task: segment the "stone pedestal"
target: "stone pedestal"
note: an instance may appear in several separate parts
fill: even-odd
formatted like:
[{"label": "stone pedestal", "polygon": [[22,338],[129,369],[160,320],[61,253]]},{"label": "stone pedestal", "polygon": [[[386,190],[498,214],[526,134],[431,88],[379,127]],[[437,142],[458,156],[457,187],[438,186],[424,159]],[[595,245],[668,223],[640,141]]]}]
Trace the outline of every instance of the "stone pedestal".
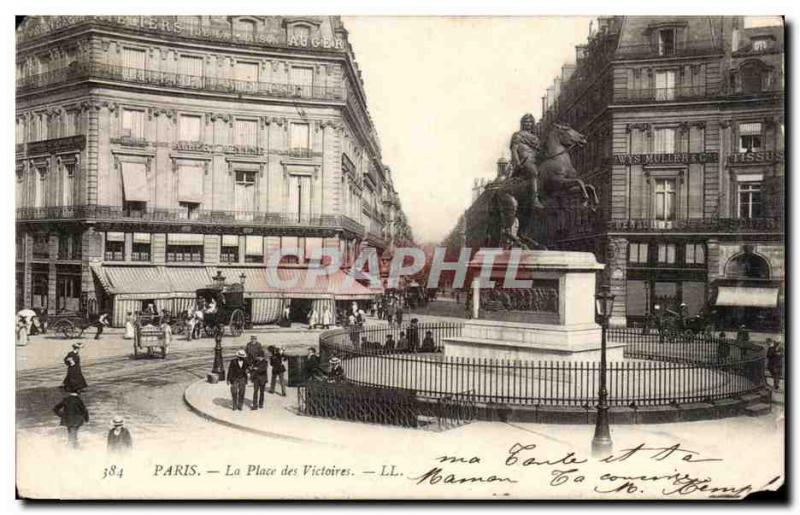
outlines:
[{"label": "stone pedestal", "polygon": [[[478,318],[466,322],[461,336],[444,339],[445,356],[521,360],[597,361],[600,357],[601,329],[595,321],[595,273],[603,268],[591,253],[558,251],[494,251],[479,251],[470,264],[470,281],[476,285],[480,284]],[[623,344],[608,344],[608,359],[614,361],[622,359]]]}]

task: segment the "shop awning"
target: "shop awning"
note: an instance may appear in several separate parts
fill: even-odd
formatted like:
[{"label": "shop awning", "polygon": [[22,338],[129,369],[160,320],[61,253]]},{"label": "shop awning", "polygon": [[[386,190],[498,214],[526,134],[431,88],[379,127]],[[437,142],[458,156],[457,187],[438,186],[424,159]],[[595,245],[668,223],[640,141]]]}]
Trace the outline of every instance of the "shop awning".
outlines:
[{"label": "shop awning", "polygon": [[229,267],[221,266],[207,268],[212,277],[219,271],[226,277],[226,282],[240,282],[240,275],[245,274],[245,295],[249,296],[252,294],[271,294],[270,297],[275,297],[280,296],[282,290],[275,285],[269,283],[265,267],[237,267],[233,266]]},{"label": "shop awning", "polygon": [[108,294],[151,294],[168,293],[172,291],[169,282],[158,267],[152,266],[93,265],[92,269]]},{"label": "shop awning", "polygon": [[777,307],[779,289],[776,287],[758,287],[736,286],[719,286],[716,302],[716,306],[733,306],[746,307],[773,308]]},{"label": "shop awning", "polygon": [[277,284],[278,288],[283,292],[285,297],[298,298],[332,298],[336,300],[366,300],[374,298],[376,293],[360,284],[352,277],[339,270],[329,274],[315,272],[304,268],[280,268],[276,271],[269,271],[267,275],[271,283],[275,283],[274,277],[283,284]]},{"label": "shop awning", "polygon": [[164,267],[163,271],[169,282],[170,286],[170,291],[176,293],[189,293],[193,294],[198,289],[207,287],[212,281],[211,276],[209,275],[207,267]]}]

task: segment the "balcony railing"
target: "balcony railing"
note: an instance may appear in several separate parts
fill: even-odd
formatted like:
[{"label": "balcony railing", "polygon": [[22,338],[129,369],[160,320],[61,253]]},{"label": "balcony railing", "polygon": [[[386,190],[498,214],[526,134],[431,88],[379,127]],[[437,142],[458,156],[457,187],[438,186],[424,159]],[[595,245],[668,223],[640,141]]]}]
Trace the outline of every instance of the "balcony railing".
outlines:
[{"label": "balcony railing", "polygon": [[[35,27],[27,27],[25,32],[17,32],[17,43],[25,43],[44,37],[51,37],[57,32],[79,26],[134,30],[139,33],[158,35],[209,42],[253,45],[271,48],[311,48],[317,51],[322,50],[340,52],[347,52],[346,44],[341,40],[321,38],[308,38],[304,40],[290,39],[284,31],[279,32],[247,31],[236,30],[229,27],[223,28],[200,25],[196,23],[188,23],[184,17],[178,17],[179,26],[174,23],[169,23],[171,16],[150,16],[145,20],[139,16],[53,16],[43,17],[43,23]],[[153,19],[157,23],[148,23]]]},{"label": "balcony railing", "polygon": [[364,234],[364,226],[344,215],[329,215],[299,216],[295,214],[246,211],[199,210],[148,208],[135,210],[117,206],[89,205],[79,206],[60,206],[36,208],[18,208],[16,214],[17,221],[84,219],[119,221],[164,222],[210,224],[245,225],[254,225],[287,228],[287,227],[333,229],[345,229],[360,234]]},{"label": "balcony railing", "polygon": [[635,44],[627,45],[621,45],[616,49],[615,59],[659,58],[664,58],[694,56],[715,54],[722,52],[722,47],[720,43],[712,40],[697,40],[693,41],[688,41],[676,44],[672,47],[660,47],[654,43]]},{"label": "balcony railing", "polygon": [[69,66],[61,69],[17,79],[17,91],[27,91],[59,83],[82,80],[109,80],[154,86],[193,90],[198,90],[233,94],[283,98],[329,100],[344,100],[344,89],[336,86],[300,85],[284,83],[248,81],[234,79],[197,76],[96,63],[74,63]]},{"label": "balcony railing", "polygon": [[615,92],[614,101],[628,103],[649,102],[675,102],[687,100],[693,100],[714,98],[720,95],[721,91],[719,87],[707,85],[701,85],[697,86],[678,86],[666,88],[656,88],[626,89]]}]

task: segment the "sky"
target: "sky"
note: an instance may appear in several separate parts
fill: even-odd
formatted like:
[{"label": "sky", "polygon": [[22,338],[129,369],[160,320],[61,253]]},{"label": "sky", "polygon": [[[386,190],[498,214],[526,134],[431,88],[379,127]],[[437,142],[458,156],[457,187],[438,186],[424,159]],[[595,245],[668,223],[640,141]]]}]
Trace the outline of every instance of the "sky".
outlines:
[{"label": "sky", "polygon": [[575,45],[586,41],[591,17],[407,17],[342,17],[362,73],[368,106],[380,139],[383,162],[391,168],[393,180],[417,241],[439,243],[455,225],[458,218],[470,204],[474,178],[494,176],[498,157],[509,155],[508,145],[511,134],[518,129],[520,116],[529,111],[539,119],[541,112],[541,98],[565,62],[574,62]]}]

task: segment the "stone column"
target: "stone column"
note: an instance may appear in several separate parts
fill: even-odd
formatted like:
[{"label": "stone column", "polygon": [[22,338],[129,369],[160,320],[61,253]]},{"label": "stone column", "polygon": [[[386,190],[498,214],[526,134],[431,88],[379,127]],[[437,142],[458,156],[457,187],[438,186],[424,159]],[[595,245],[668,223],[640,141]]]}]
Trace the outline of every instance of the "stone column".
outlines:
[{"label": "stone column", "polygon": [[610,326],[624,327],[627,323],[626,294],[626,278],[627,256],[628,240],[625,238],[614,237],[609,239],[606,251],[606,260],[607,266],[604,272],[604,284],[611,285],[611,293],[615,295],[615,300],[613,309],[609,323]]},{"label": "stone column", "polygon": [[90,265],[91,262],[102,262],[103,254],[103,239],[101,234],[97,233],[93,227],[89,227],[82,235],[81,242],[81,254],[82,258],[81,273],[81,291],[86,297],[86,301],[93,301],[96,305],[98,296],[95,287],[95,283],[92,271]]},{"label": "stone column", "polygon": [[49,246],[48,261],[48,313],[54,314],[56,310],[57,269],[56,262],[58,255],[58,235],[51,233],[48,238],[48,248]]},{"label": "stone column", "polygon": [[475,278],[472,282],[472,315],[473,319],[479,319],[480,297],[480,278]]},{"label": "stone column", "polygon": [[23,237],[24,247],[24,265],[23,272],[24,276],[23,283],[23,299],[24,307],[28,308],[32,306],[32,274],[31,263],[32,259],[33,237],[31,234],[26,232]]}]

